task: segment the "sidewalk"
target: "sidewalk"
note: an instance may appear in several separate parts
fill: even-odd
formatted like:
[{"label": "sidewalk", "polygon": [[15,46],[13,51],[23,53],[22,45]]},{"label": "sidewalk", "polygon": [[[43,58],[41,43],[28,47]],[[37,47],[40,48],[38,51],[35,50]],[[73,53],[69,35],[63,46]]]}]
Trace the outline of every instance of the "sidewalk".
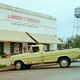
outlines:
[{"label": "sidewalk", "polygon": [[10,58],[0,58],[0,64],[3,65],[5,64],[6,66],[10,66]]},{"label": "sidewalk", "polygon": [[14,69],[14,66],[8,66],[0,68],[0,72],[7,71]]}]

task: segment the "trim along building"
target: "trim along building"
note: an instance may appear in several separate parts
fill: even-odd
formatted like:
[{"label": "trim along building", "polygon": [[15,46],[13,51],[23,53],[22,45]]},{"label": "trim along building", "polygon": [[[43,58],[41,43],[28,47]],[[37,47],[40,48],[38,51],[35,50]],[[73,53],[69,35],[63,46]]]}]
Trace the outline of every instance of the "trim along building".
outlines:
[{"label": "trim along building", "polygon": [[28,50],[31,44],[32,45],[38,44],[42,44],[46,45],[48,50],[57,50],[57,44],[61,44],[61,41],[57,39],[59,38],[56,37],[56,18],[55,18],[51,16],[35,12],[18,8],[3,4],[0,4],[0,51],[4,51],[7,54],[14,54],[12,53],[16,54],[28,52]]}]

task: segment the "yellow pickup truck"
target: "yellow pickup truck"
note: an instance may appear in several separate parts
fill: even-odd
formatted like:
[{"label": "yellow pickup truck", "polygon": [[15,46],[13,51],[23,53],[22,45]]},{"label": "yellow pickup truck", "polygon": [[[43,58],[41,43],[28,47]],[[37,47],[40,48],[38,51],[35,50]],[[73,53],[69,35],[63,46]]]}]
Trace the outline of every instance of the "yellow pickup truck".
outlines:
[{"label": "yellow pickup truck", "polygon": [[32,45],[30,48],[29,52],[27,53],[20,54],[12,56],[11,57],[11,63],[10,61],[11,65],[15,65],[15,68],[18,70],[25,68],[30,69],[31,65],[43,63],[59,63],[60,67],[65,68],[65,67],[69,67],[69,66],[73,60],[74,62],[75,59],[79,59],[80,57],[80,49],[79,48],[71,49],[64,50],[50,51],[46,51],[46,46],[44,45]]}]

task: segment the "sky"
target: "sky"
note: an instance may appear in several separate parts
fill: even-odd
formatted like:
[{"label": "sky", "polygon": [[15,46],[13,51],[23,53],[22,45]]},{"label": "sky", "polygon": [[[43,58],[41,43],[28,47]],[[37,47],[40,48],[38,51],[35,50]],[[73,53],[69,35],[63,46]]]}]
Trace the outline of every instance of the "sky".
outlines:
[{"label": "sky", "polygon": [[76,7],[80,7],[80,0],[0,0],[0,4],[1,3],[7,4],[12,6],[21,8],[37,12],[45,14],[50,15],[57,18],[57,36],[61,38],[66,38],[72,36],[73,34],[74,18],[76,21],[74,14],[75,13],[74,10]]}]

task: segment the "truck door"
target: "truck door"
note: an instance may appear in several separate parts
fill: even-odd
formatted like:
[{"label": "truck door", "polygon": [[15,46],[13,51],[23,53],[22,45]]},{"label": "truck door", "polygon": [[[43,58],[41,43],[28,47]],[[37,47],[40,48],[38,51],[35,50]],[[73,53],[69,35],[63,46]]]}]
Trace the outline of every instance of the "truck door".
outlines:
[{"label": "truck door", "polygon": [[31,53],[30,57],[29,55],[29,62],[33,64],[34,63],[42,63],[43,62],[43,58],[41,52],[39,51],[39,47],[38,46],[32,47],[30,54]]},{"label": "truck door", "polygon": [[57,60],[57,56],[51,52],[44,52],[43,55],[44,62],[53,62]]}]

